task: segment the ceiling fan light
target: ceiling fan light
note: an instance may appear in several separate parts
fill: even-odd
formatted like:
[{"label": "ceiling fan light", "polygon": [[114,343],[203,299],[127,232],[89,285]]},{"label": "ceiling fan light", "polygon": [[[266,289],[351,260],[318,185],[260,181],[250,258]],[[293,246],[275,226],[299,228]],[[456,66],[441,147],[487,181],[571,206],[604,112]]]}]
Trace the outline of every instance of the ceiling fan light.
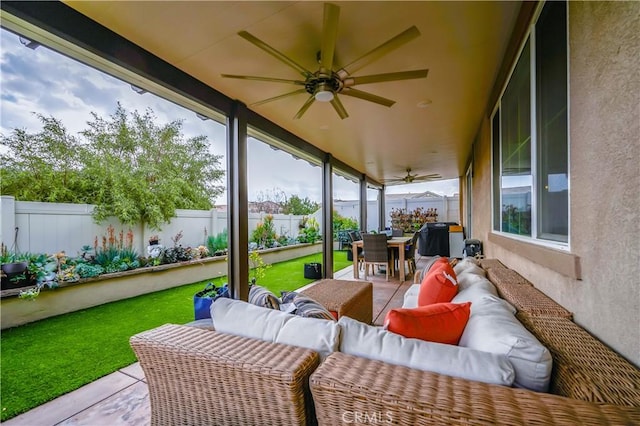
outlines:
[{"label": "ceiling fan light", "polygon": [[316,100],[322,102],[329,102],[333,100],[334,96],[334,95],[331,91],[325,90],[319,90],[314,95]]}]

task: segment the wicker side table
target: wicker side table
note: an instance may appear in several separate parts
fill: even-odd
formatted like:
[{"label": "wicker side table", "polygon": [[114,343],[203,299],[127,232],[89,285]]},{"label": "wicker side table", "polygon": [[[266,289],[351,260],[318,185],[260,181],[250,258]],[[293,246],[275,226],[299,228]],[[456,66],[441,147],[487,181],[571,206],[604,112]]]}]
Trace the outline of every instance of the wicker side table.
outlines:
[{"label": "wicker side table", "polygon": [[341,316],[346,316],[368,324],[372,323],[373,303],[373,286],[371,282],[343,280],[324,279],[300,293],[315,300],[330,311],[338,320]]}]

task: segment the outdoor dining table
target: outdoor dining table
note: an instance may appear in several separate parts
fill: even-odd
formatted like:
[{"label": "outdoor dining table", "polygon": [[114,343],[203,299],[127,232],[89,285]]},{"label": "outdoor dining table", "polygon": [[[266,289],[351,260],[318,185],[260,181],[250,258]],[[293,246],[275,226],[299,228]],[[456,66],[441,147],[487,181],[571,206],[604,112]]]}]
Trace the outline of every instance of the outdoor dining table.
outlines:
[{"label": "outdoor dining table", "polygon": [[[399,260],[399,269],[400,281],[405,281],[405,270],[404,266],[405,258],[405,246],[411,242],[412,238],[410,237],[393,237],[387,240],[387,248],[397,248],[399,255],[398,262]],[[353,270],[354,278],[359,279],[358,256],[358,249],[363,247],[363,240],[359,240],[352,242],[353,262]]]}]

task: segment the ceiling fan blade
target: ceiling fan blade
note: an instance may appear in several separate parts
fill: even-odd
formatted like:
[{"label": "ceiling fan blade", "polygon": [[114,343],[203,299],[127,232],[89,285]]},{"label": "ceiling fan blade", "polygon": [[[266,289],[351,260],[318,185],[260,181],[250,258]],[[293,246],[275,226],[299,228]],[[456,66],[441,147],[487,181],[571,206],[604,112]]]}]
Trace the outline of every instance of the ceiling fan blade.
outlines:
[{"label": "ceiling fan blade", "polygon": [[331,102],[332,105],[342,120],[348,117],[350,117],[349,116],[339,98],[335,95]]},{"label": "ceiling fan blade", "polygon": [[344,80],[344,87],[350,87],[356,85],[403,80],[423,78],[427,76],[429,69],[423,69],[421,70],[387,73],[356,77],[349,77]]},{"label": "ceiling fan blade", "polygon": [[334,56],[337,37],[339,15],[340,9],[338,6],[330,3],[324,3],[324,14],[322,38],[321,51],[321,60],[320,64],[322,72],[331,73]]},{"label": "ceiling fan blade", "polygon": [[304,81],[296,80],[285,79],[254,76],[235,75],[227,74],[221,74],[221,77],[248,80],[271,82],[291,84],[300,85],[304,85],[305,83]]},{"label": "ceiling fan blade", "polygon": [[307,100],[300,109],[294,117],[294,119],[300,119],[313,103],[315,100],[315,98],[312,94]]},{"label": "ceiling fan blade", "polygon": [[384,106],[391,107],[395,102],[395,101],[385,98],[366,92],[362,91],[352,88],[346,88],[339,92],[340,94],[354,97],[373,102]]},{"label": "ceiling fan blade", "polygon": [[414,178],[414,181],[428,181],[432,180],[441,179],[441,175],[437,174],[430,174],[428,175],[415,176]]},{"label": "ceiling fan blade", "polygon": [[257,38],[249,33],[245,31],[240,31],[238,34],[246,40],[268,53],[287,65],[294,69],[304,76],[305,78],[312,75],[312,73],[297,63],[280,52]]},{"label": "ceiling fan blade", "polygon": [[301,89],[281,95],[280,95],[250,104],[250,106],[258,106],[269,102],[274,101],[285,98],[291,96],[303,93],[307,93],[305,89]]},{"label": "ceiling fan blade", "polygon": [[361,57],[342,68],[348,75],[353,73],[374,61],[379,59],[404,44],[420,36],[420,33],[416,26],[413,26],[397,35],[391,39],[367,53]]}]

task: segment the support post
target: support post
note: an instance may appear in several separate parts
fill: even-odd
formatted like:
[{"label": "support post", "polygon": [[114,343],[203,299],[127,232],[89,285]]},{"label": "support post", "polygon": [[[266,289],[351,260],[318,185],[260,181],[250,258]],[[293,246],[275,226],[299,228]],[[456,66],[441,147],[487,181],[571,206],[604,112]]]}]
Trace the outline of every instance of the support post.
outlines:
[{"label": "support post", "polygon": [[378,201],[379,211],[379,225],[380,229],[384,229],[386,224],[386,216],[385,195],[385,191],[386,187],[382,186],[381,190],[378,191],[379,203]]},{"label": "support post", "polygon": [[234,299],[247,301],[249,290],[248,221],[247,159],[247,110],[245,105],[237,101],[232,104],[231,112],[227,118],[227,193],[228,215],[227,219],[228,239],[228,282],[231,295]]},{"label": "support post", "polygon": [[361,231],[367,231],[367,188],[366,175],[362,174],[359,181],[360,197],[360,227]]},{"label": "support post", "polygon": [[322,211],[323,233],[323,278],[333,278],[333,204],[332,173],[331,154],[326,154],[323,164],[323,178],[322,189],[323,207]]}]

